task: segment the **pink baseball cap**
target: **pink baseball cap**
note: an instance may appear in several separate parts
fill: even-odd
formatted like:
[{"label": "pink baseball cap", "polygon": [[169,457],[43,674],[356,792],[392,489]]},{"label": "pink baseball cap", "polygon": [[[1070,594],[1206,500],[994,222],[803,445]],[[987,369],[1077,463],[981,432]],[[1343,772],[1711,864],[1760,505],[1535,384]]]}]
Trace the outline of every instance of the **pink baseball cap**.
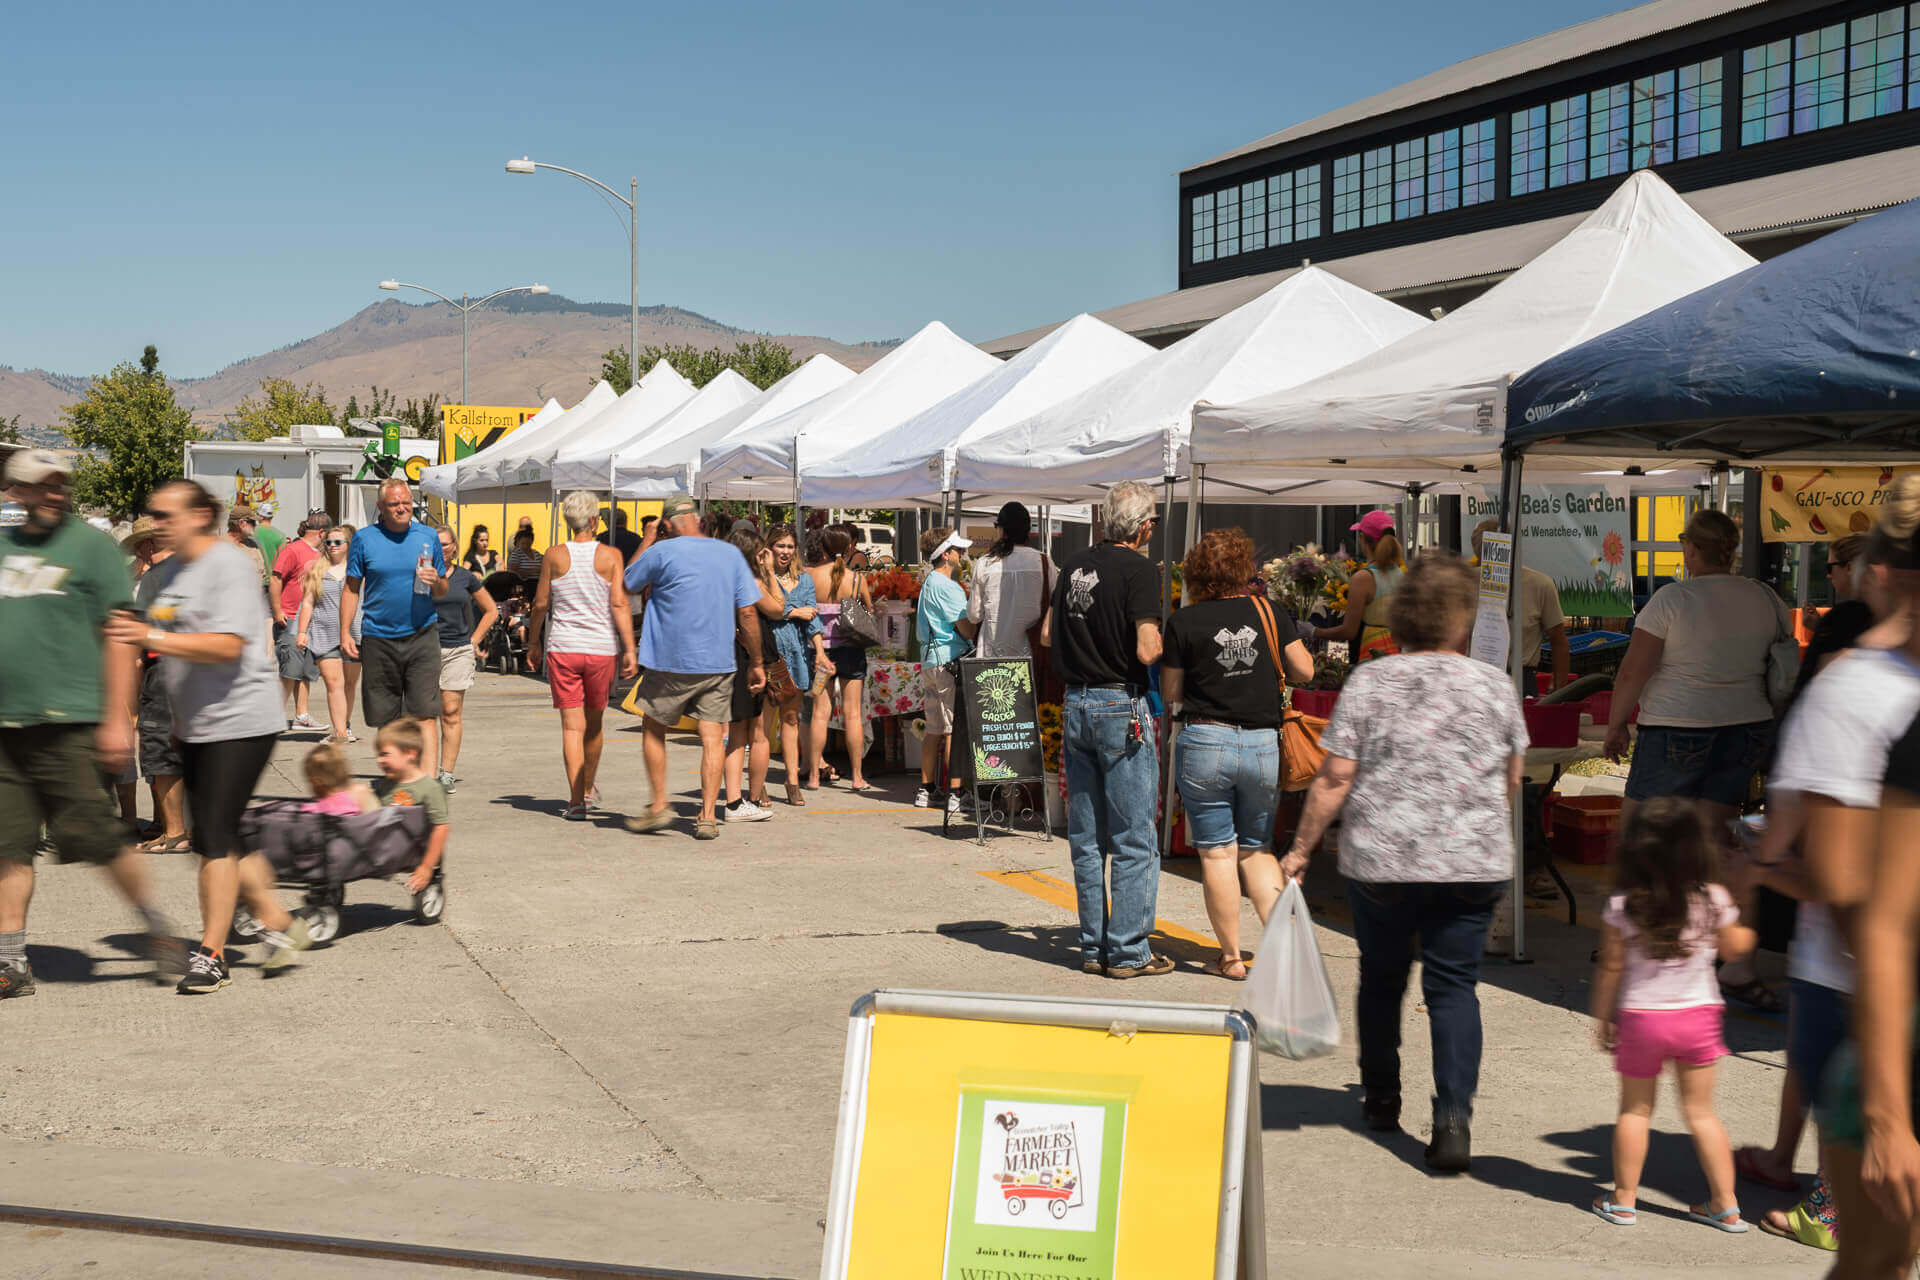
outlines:
[{"label": "pink baseball cap", "polygon": [[1385,533],[1394,531],[1394,517],[1389,511],[1376,510],[1366,514],[1355,524],[1350,527],[1350,531],[1358,531],[1372,541],[1377,541]]}]

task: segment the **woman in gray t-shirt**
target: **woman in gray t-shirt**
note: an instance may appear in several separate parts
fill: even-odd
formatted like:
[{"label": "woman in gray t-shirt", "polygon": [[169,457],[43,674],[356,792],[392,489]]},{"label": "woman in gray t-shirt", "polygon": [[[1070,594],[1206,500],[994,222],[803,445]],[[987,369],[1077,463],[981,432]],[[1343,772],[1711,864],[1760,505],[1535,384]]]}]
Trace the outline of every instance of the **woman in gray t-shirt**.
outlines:
[{"label": "woman in gray t-shirt", "polygon": [[157,653],[180,747],[184,783],[199,868],[204,934],[177,989],[184,994],[212,992],[230,981],[224,950],[238,898],[243,893],[270,949],[262,967],[276,970],[307,945],[306,925],[278,902],[266,858],[244,847],[239,824],[284,726],[276,662],[272,656],[269,624],[254,565],[238,547],[216,535],[218,505],[201,485],[181,479],[162,486],[148,501],[160,543],[175,554],[157,568],[146,619],[123,615],[108,627],[112,639]]}]

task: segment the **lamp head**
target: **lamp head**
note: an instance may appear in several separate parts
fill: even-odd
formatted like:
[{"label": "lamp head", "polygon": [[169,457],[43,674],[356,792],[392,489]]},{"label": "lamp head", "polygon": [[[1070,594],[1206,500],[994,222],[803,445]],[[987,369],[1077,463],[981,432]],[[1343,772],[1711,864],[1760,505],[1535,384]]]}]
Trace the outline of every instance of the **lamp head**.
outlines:
[{"label": "lamp head", "polygon": [[387,279],[379,282],[378,288],[383,291],[397,291],[401,286],[397,280]]},{"label": "lamp head", "polygon": [[507,172],[518,174],[532,174],[536,172],[536,164],[526,157],[515,160],[509,160],[505,166]]},{"label": "lamp head", "polygon": [[534,284],[529,288],[528,293],[536,295],[544,295],[550,292],[549,287],[542,284]]}]

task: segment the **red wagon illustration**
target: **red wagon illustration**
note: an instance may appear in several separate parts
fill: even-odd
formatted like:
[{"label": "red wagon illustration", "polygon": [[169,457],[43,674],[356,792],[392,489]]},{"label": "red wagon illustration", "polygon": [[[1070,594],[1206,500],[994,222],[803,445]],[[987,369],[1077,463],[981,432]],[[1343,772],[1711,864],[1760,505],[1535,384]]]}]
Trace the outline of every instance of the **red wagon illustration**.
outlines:
[{"label": "red wagon illustration", "polygon": [[1017,1216],[1023,1212],[1027,1200],[1046,1200],[1048,1212],[1056,1219],[1062,1219],[1073,1196],[1074,1182],[1070,1181],[1060,1186],[1048,1186],[1028,1184],[1003,1184],[1001,1188],[1009,1215]]}]

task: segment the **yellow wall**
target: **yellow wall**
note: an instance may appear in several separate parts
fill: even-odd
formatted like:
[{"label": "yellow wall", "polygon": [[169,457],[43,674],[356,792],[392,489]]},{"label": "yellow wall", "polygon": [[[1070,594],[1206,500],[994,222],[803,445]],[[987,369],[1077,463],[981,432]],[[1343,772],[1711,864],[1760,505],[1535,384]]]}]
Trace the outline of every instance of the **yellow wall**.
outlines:
[{"label": "yellow wall", "polygon": [[[1637,541],[1677,542],[1686,520],[1686,498],[1681,495],[1636,498]],[[1670,577],[1680,573],[1682,561],[1681,553],[1675,549],[1652,552],[1642,551],[1636,553],[1636,574],[1640,576]]]},{"label": "yellow wall", "polygon": [[[456,529],[463,555],[473,523],[484,524],[489,528],[491,546],[505,556],[511,545],[511,535],[523,515],[533,519],[536,550],[545,550],[552,542],[552,529],[560,527],[557,508],[554,504],[529,502],[489,503],[476,501],[462,504],[445,503],[446,521]],[[630,500],[616,505],[628,514],[629,528],[638,535],[642,517],[659,514],[662,504],[656,500]]]}]

